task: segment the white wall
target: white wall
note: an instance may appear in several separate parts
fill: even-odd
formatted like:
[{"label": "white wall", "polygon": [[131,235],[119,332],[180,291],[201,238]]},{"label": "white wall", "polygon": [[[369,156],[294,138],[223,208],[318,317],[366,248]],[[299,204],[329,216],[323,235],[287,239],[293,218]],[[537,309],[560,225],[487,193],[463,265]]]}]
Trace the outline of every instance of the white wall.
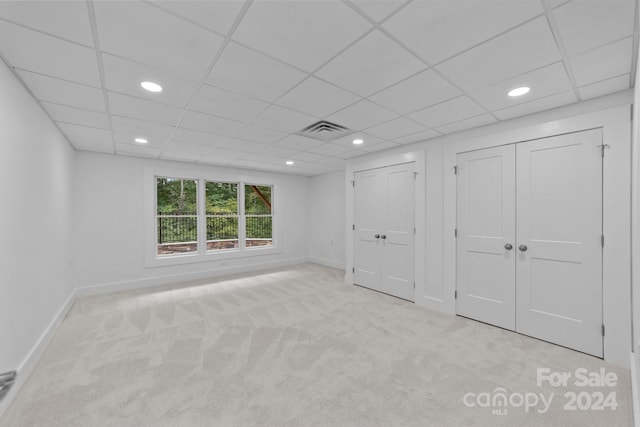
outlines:
[{"label": "white wall", "polygon": [[196,170],[221,174],[246,175],[249,171],[209,166],[85,152],[78,152],[76,158],[76,211],[77,217],[75,233],[78,250],[75,259],[75,282],[78,288],[96,287],[90,292],[131,288],[245,270],[252,268],[271,267],[308,260],[308,225],[309,177],[250,171],[251,175],[257,177],[275,177],[280,184],[275,195],[283,201],[280,223],[282,230],[282,253],[243,258],[212,261],[157,267],[145,267],[145,223],[154,219],[145,217],[144,173],[146,167],[157,167]]},{"label": "white wall", "polygon": [[310,254],[311,260],[322,264],[344,269],[345,265],[345,171],[314,176],[310,178],[309,201],[310,234],[309,238]]},{"label": "white wall", "polygon": [[[638,84],[640,77],[640,67],[636,67],[636,72],[634,94],[634,103],[632,133],[632,153],[631,157],[632,163],[632,256],[633,263],[632,268],[633,294],[633,321],[634,351],[640,354],[640,174],[639,174],[640,162],[640,88]],[[637,13],[640,13],[640,8],[637,8]]]},{"label": "white wall", "polygon": [[[19,369],[19,380],[24,380],[29,371],[32,352],[37,352],[38,344],[64,307],[73,290],[72,275],[73,196],[74,151],[29,93],[4,63],[0,61],[0,298],[0,372]],[[9,400],[9,395],[0,406],[0,417]]]}]

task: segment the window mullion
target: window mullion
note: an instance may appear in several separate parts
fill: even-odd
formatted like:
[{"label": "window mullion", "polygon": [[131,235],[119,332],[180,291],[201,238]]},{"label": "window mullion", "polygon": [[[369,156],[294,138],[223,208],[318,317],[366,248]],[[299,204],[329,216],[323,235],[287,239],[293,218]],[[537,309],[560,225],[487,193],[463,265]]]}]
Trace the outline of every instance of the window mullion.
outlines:
[{"label": "window mullion", "polygon": [[244,251],[246,247],[246,232],[245,203],[245,185],[243,181],[238,184],[238,222],[239,234],[238,238],[239,240],[238,244],[239,250]]},{"label": "window mullion", "polygon": [[198,252],[201,256],[206,253],[206,208],[205,185],[205,179],[198,179],[197,194],[197,230]]}]

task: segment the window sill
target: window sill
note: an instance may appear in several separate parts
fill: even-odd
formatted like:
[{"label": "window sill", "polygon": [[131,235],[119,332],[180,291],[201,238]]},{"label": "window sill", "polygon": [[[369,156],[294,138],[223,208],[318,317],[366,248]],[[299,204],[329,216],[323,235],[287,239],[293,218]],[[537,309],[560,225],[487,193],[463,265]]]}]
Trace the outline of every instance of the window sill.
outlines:
[{"label": "window sill", "polygon": [[223,250],[215,252],[184,254],[169,255],[149,257],[145,263],[145,268],[150,268],[198,263],[214,262],[218,261],[227,260],[249,258],[259,256],[278,254],[282,253],[282,249],[275,247],[251,247],[244,250],[233,249]]}]

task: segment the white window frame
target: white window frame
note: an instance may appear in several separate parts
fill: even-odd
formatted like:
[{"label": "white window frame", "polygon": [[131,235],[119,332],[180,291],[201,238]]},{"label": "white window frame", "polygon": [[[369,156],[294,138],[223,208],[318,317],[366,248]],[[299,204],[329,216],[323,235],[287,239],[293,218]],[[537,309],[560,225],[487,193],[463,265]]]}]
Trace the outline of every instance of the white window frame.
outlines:
[{"label": "white window frame", "polygon": [[[266,178],[248,175],[226,174],[161,167],[146,167],[144,173],[144,183],[145,265],[148,268],[192,263],[217,261],[276,254],[283,252],[280,246],[281,239],[278,215],[281,211],[280,183],[277,178]],[[197,210],[198,248],[197,252],[166,255],[157,255],[157,211],[156,207],[157,195],[157,181],[159,177],[193,180],[197,180]],[[238,184],[238,248],[212,251],[206,251],[206,222],[205,181],[234,183]],[[245,185],[272,186],[271,206],[272,226],[272,245],[267,247],[263,246],[246,248],[246,234],[244,205]]]}]

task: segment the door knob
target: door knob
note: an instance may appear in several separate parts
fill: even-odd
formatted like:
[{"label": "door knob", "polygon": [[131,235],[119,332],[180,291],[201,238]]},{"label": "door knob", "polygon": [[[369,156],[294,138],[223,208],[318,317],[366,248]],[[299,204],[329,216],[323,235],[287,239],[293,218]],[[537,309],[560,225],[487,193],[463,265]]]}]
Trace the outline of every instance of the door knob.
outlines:
[{"label": "door knob", "polygon": [[386,239],[387,236],[384,234],[380,236],[382,240],[383,238],[383,240]]},{"label": "door knob", "polygon": [[508,244],[505,244],[504,248],[507,250],[511,250],[513,247],[510,243],[506,243]]},{"label": "door knob", "polygon": [[379,234],[375,234],[374,237],[374,238],[379,239],[380,237],[380,235]]},{"label": "door knob", "polygon": [[527,249],[528,249],[526,245],[520,245],[519,248],[519,250],[523,252],[527,251]]}]

